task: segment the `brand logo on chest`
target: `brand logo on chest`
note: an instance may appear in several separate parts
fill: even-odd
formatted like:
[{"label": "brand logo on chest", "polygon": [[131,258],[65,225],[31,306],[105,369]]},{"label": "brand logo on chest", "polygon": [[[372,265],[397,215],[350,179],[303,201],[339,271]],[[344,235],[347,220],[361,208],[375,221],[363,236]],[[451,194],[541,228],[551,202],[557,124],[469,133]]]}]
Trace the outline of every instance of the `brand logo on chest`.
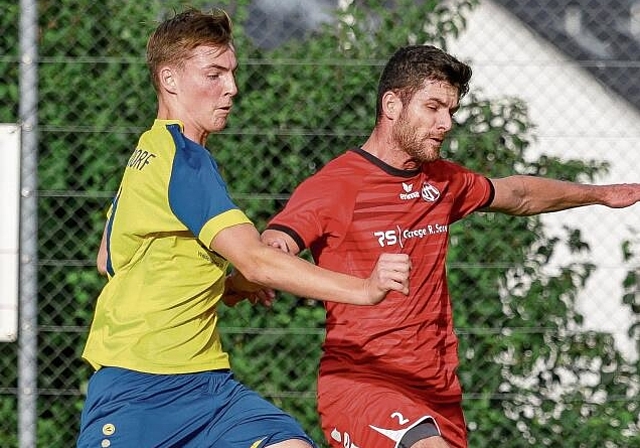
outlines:
[{"label": "brand logo on chest", "polygon": [[434,203],[439,199],[441,194],[439,190],[434,186],[427,182],[424,182],[420,190],[421,191],[414,191],[414,184],[410,183],[402,182],[402,191],[399,195],[399,199],[403,201],[414,200],[421,198],[427,202]]}]

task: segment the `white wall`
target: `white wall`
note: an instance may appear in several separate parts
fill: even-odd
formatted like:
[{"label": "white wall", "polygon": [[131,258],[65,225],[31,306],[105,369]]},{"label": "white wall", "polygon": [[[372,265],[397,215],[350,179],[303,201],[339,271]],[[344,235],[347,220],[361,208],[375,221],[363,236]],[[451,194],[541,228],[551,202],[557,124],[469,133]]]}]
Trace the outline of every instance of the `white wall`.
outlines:
[{"label": "white wall", "polygon": [[[484,0],[469,18],[468,28],[457,41],[451,42],[448,49],[460,58],[471,63],[474,72],[471,89],[489,98],[512,96],[524,99],[528,105],[531,118],[537,127],[536,133],[537,141],[530,151],[532,157],[545,153],[563,158],[605,160],[611,164],[610,173],[596,182],[601,183],[637,182],[640,162],[640,113],[616,94],[608,90],[590,75],[500,7],[489,1]],[[636,358],[635,343],[627,337],[626,332],[632,321],[628,309],[621,306],[621,283],[628,270],[640,269],[637,258],[634,265],[622,262],[621,242],[626,239],[634,240],[636,250],[640,249],[640,204],[624,210],[614,210],[599,206],[564,211],[545,215],[544,220],[552,234],[556,234],[563,224],[582,229],[583,236],[591,248],[590,260],[597,264],[597,270],[591,277],[578,302],[579,311],[584,314],[587,328],[603,330],[615,334],[618,348],[630,358]],[[557,256],[558,262],[565,263],[570,255],[566,250]]]},{"label": "white wall", "polygon": [[19,232],[18,228],[19,218],[19,183],[20,175],[19,171],[20,149],[20,129],[17,125],[9,124],[0,124],[0,341],[14,341],[17,335],[18,297],[18,246]]}]

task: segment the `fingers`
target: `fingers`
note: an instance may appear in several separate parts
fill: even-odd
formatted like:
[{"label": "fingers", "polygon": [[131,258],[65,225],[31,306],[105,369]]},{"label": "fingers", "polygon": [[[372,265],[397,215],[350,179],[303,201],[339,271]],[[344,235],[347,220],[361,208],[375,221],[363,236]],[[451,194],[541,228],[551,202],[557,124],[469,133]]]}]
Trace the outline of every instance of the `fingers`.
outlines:
[{"label": "fingers", "polygon": [[411,269],[411,262],[408,254],[395,254],[385,253],[380,256],[374,270],[374,277],[377,279],[379,288],[386,291],[392,290],[400,292],[407,296],[409,292],[409,277]]},{"label": "fingers", "polygon": [[387,269],[400,271],[402,272],[406,272],[410,271],[411,267],[411,262],[409,257],[407,254],[395,253],[384,253],[379,256],[377,264],[382,267]]},{"label": "fingers", "polygon": [[271,307],[275,299],[275,291],[271,289],[262,289],[258,291],[253,293],[247,298],[253,305],[260,304],[266,307]]},{"label": "fingers", "polygon": [[223,297],[223,301],[227,306],[231,307],[235,307],[241,301],[246,299],[253,305],[259,304],[266,307],[270,307],[273,305],[275,298],[275,293],[272,291],[261,291],[257,292],[243,295],[233,294],[234,295],[228,294]]},{"label": "fingers", "polygon": [[264,290],[260,290],[257,294],[258,298],[258,303],[266,307],[271,307],[275,299],[275,291],[272,289],[262,289]]},{"label": "fingers", "polygon": [[289,253],[290,251],[288,246],[284,239],[275,239],[269,242],[270,246],[281,250],[284,252]]},{"label": "fingers", "polygon": [[225,293],[222,298],[222,301],[226,306],[231,307],[235,307],[240,301],[244,300],[244,296],[236,294]]}]

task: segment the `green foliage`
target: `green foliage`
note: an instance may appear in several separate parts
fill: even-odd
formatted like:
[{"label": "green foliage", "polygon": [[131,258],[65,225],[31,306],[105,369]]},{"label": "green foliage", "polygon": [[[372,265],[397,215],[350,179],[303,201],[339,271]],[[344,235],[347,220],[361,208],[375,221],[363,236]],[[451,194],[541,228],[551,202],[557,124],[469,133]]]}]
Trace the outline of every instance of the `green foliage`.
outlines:
[{"label": "green foliage", "polygon": [[0,427],[0,440],[2,440],[4,446],[11,447],[18,447],[18,440],[17,433],[14,428],[17,428],[17,401],[11,396],[2,395],[0,398],[0,416],[4,422]]},{"label": "green foliage", "polygon": [[0,15],[0,35],[3,37],[0,40],[0,80],[0,96],[3,100],[3,107],[0,108],[0,123],[17,123],[19,115],[19,81],[19,36],[15,27],[19,11],[19,2],[4,2],[9,4],[2,5],[2,12]]},{"label": "green foliage", "polygon": [[[39,271],[39,397],[38,441],[41,446],[72,446],[89,370],[80,357],[94,302],[104,282],[93,266],[104,222],[104,214],[139,132],[148,126],[155,115],[156,102],[143,59],[147,36],[159,20],[187,3],[178,0],[141,2],[71,0],[38,2],[40,35],[39,111],[40,134]],[[594,436],[602,446],[620,447],[640,445],[637,417],[638,366],[629,366],[616,351],[610,334],[577,332],[583,318],[575,310],[575,298],[594,267],[588,263],[569,263],[550,273],[544,269],[561,241],[577,254],[590,251],[577,229],[566,228],[562,236],[548,236],[539,218],[520,218],[491,214],[476,214],[452,227],[448,265],[460,345],[460,376],[465,392],[465,409],[470,428],[470,446],[592,446]],[[363,142],[373,124],[377,78],[386,59],[400,45],[427,42],[445,46],[445,38],[464,29],[465,15],[478,1],[356,1],[337,14],[338,26],[327,26],[302,41],[292,41],[270,51],[254,48],[241,27],[247,16],[246,1],[218,1],[234,18],[239,61],[238,82],[240,91],[227,129],[208,141],[237,202],[260,227],[280,208],[294,187],[336,155]],[[322,441],[315,405],[315,377],[323,336],[324,311],[320,303],[282,295],[271,310],[245,305],[220,310],[222,336],[238,378],[298,418],[317,441]],[[502,177],[514,172],[588,182],[608,167],[597,161],[568,161],[546,156],[530,161],[526,156],[534,131],[524,103],[512,97],[490,102],[472,93],[465,100],[444,155],[490,177]],[[2,76],[0,121],[16,122],[18,113],[17,2],[5,6],[0,17],[0,72]],[[16,347],[1,347],[0,439],[3,447],[16,448]],[[638,272],[628,272],[623,300],[638,317]],[[626,262],[634,257],[632,241],[622,247]],[[188,5],[210,7],[210,2],[199,0]],[[628,330],[638,336],[639,324]]]},{"label": "green foliage", "polygon": [[[624,293],[622,301],[629,309],[630,314],[635,317],[631,326],[628,330],[628,334],[632,339],[636,341],[636,353],[640,354],[640,296],[638,292],[640,289],[640,272],[637,270],[630,270],[623,281],[623,289]],[[630,262],[638,257],[633,241],[625,241],[622,245],[623,261]],[[636,361],[636,371],[640,371],[640,356]],[[637,234],[637,231],[633,233]]]}]

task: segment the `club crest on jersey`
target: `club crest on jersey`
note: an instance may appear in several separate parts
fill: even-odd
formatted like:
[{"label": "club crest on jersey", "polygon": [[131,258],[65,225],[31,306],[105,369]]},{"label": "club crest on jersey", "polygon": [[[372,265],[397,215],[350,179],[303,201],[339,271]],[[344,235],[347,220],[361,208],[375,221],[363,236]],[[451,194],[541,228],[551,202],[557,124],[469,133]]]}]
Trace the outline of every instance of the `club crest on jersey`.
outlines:
[{"label": "club crest on jersey", "polygon": [[429,202],[435,202],[439,199],[441,194],[439,190],[434,186],[428,183],[424,183],[421,190],[421,196],[424,201]]}]

